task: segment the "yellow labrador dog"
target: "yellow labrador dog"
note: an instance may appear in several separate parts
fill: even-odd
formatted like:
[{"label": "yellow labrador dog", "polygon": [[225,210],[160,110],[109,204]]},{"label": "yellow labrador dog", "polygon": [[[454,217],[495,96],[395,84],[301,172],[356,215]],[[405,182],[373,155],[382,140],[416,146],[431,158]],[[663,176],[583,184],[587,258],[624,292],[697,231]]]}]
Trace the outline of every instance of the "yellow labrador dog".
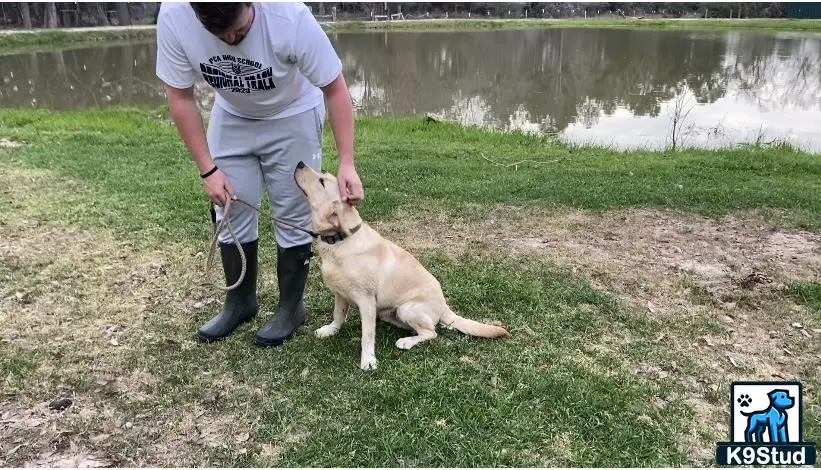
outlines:
[{"label": "yellow labrador dog", "polygon": [[376,369],[377,363],[374,350],[376,322],[377,318],[402,328],[415,331],[415,335],[400,338],[395,345],[401,349],[408,349],[423,341],[434,339],[437,335],[436,327],[440,324],[470,335],[489,338],[506,336],[508,332],[502,327],[485,324],[459,316],[449,309],[438,280],[408,252],[380,235],[363,221],[355,207],[341,200],[336,178],[330,174],[317,172],[300,161],[294,173],[295,182],[305,195],[311,207],[313,232],[319,236],[318,251],[321,262],[321,273],[325,283],[336,296],[332,322],[316,330],[315,335],[321,338],[332,336],[338,332],[346,320],[348,306],[355,303],[361,315],[362,330],[360,367],[364,370]]}]

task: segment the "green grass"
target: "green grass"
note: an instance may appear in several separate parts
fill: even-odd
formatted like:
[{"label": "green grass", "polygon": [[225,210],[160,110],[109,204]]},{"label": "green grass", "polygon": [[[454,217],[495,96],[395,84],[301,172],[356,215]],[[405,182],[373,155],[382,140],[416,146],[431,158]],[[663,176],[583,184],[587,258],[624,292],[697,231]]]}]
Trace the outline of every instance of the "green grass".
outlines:
[{"label": "green grass", "polygon": [[815,282],[807,282],[803,283],[796,283],[788,286],[785,290],[787,295],[799,304],[806,306],[816,313],[816,316],[821,320],[821,283]]},{"label": "green grass", "polygon": [[[391,120],[362,118],[357,125],[357,166],[364,180],[367,202],[360,207],[364,218],[374,221],[391,217],[400,207],[430,200],[445,206],[452,216],[480,217],[473,204],[535,205],[548,208],[569,207],[599,211],[636,206],[660,207],[717,217],[738,211],[771,211],[798,227],[821,228],[821,158],[785,148],[660,151],[624,151],[566,146],[537,136],[497,133],[411,118]],[[20,110],[7,110],[0,113],[0,124],[5,136],[41,144],[24,146],[14,151],[15,158],[27,164],[58,171],[65,176],[94,186],[94,198],[105,203],[93,205],[67,201],[64,209],[84,227],[94,227],[101,223],[132,235],[159,236],[174,239],[203,235],[206,206],[196,171],[170,122],[158,111],[129,110],[87,111],[72,113]],[[335,171],[331,132],[326,133],[325,169]],[[550,162],[501,169],[481,156],[501,164],[527,160]]]},{"label": "green grass", "polygon": [[[0,370],[4,376],[3,378],[8,381],[21,380],[37,368],[37,364],[29,358],[18,355],[8,355],[4,354],[0,359]],[[11,397],[4,397],[5,400]]]},{"label": "green grass", "polygon": [[62,46],[83,44],[85,45],[103,42],[142,41],[156,38],[155,28],[135,29],[128,29],[124,28],[95,31],[73,31],[69,29],[62,29],[57,31],[43,30],[38,30],[31,32],[11,32],[0,35],[0,47],[6,54],[10,51],[21,52],[36,47]]},{"label": "green grass", "polygon": [[[620,465],[678,465],[685,457],[675,450],[675,435],[684,418],[674,406],[660,411],[646,407],[662,390],[622,370],[617,360],[601,356],[592,358],[579,346],[592,341],[615,322],[640,332],[654,327],[625,313],[614,301],[566,274],[519,258],[494,258],[464,254],[455,259],[434,251],[421,258],[442,281],[454,306],[465,316],[496,318],[515,329],[526,323],[539,336],[536,348],[531,337],[523,334],[506,343],[474,340],[449,331],[411,354],[396,349],[393,344],[404,332],[382,325],[378,326],[376,352],[381,364],[373,374],[362,374],[358,369],[359,320],[354,315],[338,335],[320,342],[304,334],[290,344],[287,353],[276,351],[253,352],[248,348],[251,332],[240,334],[218,347],[182,350],[169,344],[153,357],[133,356],[133,367],[147,367],[154,376],[171,378],[151,392],[163,399],[146,405],[146,412],[157,407],[170,409],[198,399],[204,389],[219,386],[215,378],[230,376],[233,386],[221,390],[228,397],[224,408],[250,407],[263,423],[254,436],[260,442],[283,442],[296,432],[307,436],[280,456],[290,466],[437,466]],[[325,313],[332,311],[333,297],[314,286],[309,309]],[[572,445],[568,456],[553,456],[553,444],[564,434]],[[231,465],[269,465],[265,460],[232,461]],[[645,426],[635,420],[644,413],[659,425]],[[308,329],[322,326],[328,315],[313,317]],[[269,397],[255,397],[242,391],[260,387]],[[577,360],[586,357],[604,367],[592,369]],[[190,320],[185,329],[192,331],[207,315]],[[157,318],[172,318],[173,312],[159,311]]]},{"label": "green grass", "polygon": [[[689,374],[694,367],[671,348],[659,348],[653,339],[678,327],[684,339],[715,331],[714,321],[677,325],[631,310],[578,275],[536,257],[511,252],[444,247],[423,252],[419,258],[439,279],[454,310],[470,318],[502,321],[514,335],[504,340],[481,340],[445,330],[433,341],[410,351],[397,351],[393,342],[408,333],[380,323],[377,332],[378,369],[370,374],[359,370],[359,319],[354,312],[339,335],[319,341],[310,332],[329,320],[334,299],[313,267],[307,292],[309,323],[285,349],[260,350],[250,343],[267,316],[223,342],[208,346],[195,343],[193,332],[215,312],[218,302],[192,309],[193,299],[221,298],[197,282],[202,259],[188,255],[206,245],[211,230],[199,177],[164,110],[112,109],[75,112],[0,110],[0,137],[24,143],[20,147],[0,149],[0,195],[7,217],[0,224],[8,234],[20,223],[112,234],[110,244],[85,240],[74,257],[17,256],[0,272],[9,283],[0,294],[0,335],[32,340],[9,343],[12,353],[0,361],[0,383],[15,396],[41,403],[65,386],[111,413],[80,415],[70,428],[84,446],[108,453],[125,466],[156,458],[154,445],[182,435],[179,427],[199,409],[203,418],[228,421],[215,431],[225,446],[208,447],[194,434],[186,450],[159,463],[223,466],[678,466],[695,461],[679,444],[695,418],[674,380],[655,381],[631,371],[631,364],[680,362]],[[449,215],[478,219],[477,206],[513,205],[604,210],[643,206],[668,208],[716,217],[744,210],[770,210],[796,226],[821,228],[821,161],[816,157],[785,148],[679,152],[617,151],[567,146],[535,136],[497,133],[416,119],[368,119],[357,121],[357,165],[367,192],[359,211],[368,222],[391,221],[399,210],[411,214],[418,205],[445,207]],[[17,323],[55,318],[52,304],[80,299],[58,311],[72,318],[53,345],[34,340],[47,332]],[[139,373],[150,377],[129,393],[96,392],[100,375]],[[114,353],[101,332],[105,322],[122,323],[121,353]],[[151,270],[141,258],[120,260],[125,248],[166,260],[164,271]],[[115,418],[134,423],[133,429],[98,442],[89,439],[111,426]],[[28,291],[30,311],[21,317],[12,314],[14,288]],[[262,248],[262,277],[270,280],[275,269],[273,250]],[[260,291],[264,312],[272,311],[277,295],[273,287]],[[325,170],[335,171],[331,132],[327,132]],[[482,158],[482,154],[498,162],[551,161],[502,169]],[[223,397],[214,405],[203,404],[203,392],[215,388]],[[272,247],[271,230],[262,230],[262,246]],[[146,308],[139,313],[130,307],[146,299]],[[607,342],[605,337],[630,338],[622,344]],[[58,363],[60,368],[41,370],[36,365]],[[234,425],[247,439],[225,430]]]},{"label": "green grass", "polygon": [[592,19],[572,18],[570,19],[472,19],[381,21],[344,21],[323,23],[323,27],[329,31],[435,30],[475,30],[498,29],[559,28],[606,28],[702,30],[715,30],[738,29],[761,30],[821,31],[821,20],[771,19],[632,19]]},{"label": "green grass", "polygon": [[151,44],[155,42],[155,38],[152,34],[150,37],[136,37],[133,39],[100,39],[95,42],[74,41],[66,42],[57,42],[49,44],[24,44],[7,48],[0,50],[0,56],[15,55],[29,53],[58,52],[56,51],[66,52],[77,49],[82,49],[97,46],[106,47],[129,46],[133,46],[145,44]]}]

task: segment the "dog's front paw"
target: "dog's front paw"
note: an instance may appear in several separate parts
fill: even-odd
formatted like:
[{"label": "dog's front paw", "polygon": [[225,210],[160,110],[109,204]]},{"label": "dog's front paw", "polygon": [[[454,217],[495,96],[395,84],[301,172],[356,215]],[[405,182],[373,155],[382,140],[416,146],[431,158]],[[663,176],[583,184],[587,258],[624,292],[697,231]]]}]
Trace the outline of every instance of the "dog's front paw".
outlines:
[{"label": "dog's front paw", "polygon": [[338,333],[339,329],[332,324],[328,324],[315,330],[315,335],[319,338],[324,338],[332,336]]},{"label": "dog's front paw", "polygon": [[366,371],[371,370],[375,370],[377,367],[377,359],[373,356],[366,357],[362,357],[360,365],[361,369]]},{"label": "dog's front paw", "polygon": [[404,337],[397,340],[395,344],[397,348],[401,349],[406,350],[410,349],[418,343],[418,339],[415,337]]}]

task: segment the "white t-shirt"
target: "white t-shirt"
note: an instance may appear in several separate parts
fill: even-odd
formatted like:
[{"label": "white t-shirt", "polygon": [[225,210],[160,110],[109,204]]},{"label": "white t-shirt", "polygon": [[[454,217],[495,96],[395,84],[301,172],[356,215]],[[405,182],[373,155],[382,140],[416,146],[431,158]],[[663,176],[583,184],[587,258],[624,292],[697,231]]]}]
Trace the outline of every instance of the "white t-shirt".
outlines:
[{"label": "white t-shirt", "polygon": [[323,95],[319,88],[329,84],[342,72],[342,64],[329,39],[308,8],[303,3],[254,3],[255,17],[246,37],[236,46],[229,45],[207,31],[197,18],[193,8],[187,3],[162,3],[157,21],[157,51],[156,74],[167,85],[178,88],[190,88],[199,77],[213,87],[216,93],[214,104],[237,116],[256,119],[271,119],[291,116],[312,108],[322,103]]}]

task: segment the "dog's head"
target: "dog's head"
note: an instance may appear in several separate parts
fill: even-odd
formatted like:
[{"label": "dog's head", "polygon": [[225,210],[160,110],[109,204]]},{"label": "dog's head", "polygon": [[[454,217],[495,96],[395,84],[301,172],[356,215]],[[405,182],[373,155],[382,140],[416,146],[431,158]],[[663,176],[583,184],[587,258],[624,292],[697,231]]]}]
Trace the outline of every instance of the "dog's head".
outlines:
[{"label": "dog's head", "polygon": [[789,394],[788,390],[773,390],[767,394],[773,407],[779,410],[785,410],[791,408],[794,404],[794,400]]},{"label": "dog's head", "polygon": [[320,173],[300,161],[294,172],[294,178],[297,185],[301,190],[310,204],[312,220],[312,230],[318,234],[330,234],[342,232],[346,232],[352,227],[361,221],[357,211],[352,205],[342,201],[337,178],[330,173]]}]

